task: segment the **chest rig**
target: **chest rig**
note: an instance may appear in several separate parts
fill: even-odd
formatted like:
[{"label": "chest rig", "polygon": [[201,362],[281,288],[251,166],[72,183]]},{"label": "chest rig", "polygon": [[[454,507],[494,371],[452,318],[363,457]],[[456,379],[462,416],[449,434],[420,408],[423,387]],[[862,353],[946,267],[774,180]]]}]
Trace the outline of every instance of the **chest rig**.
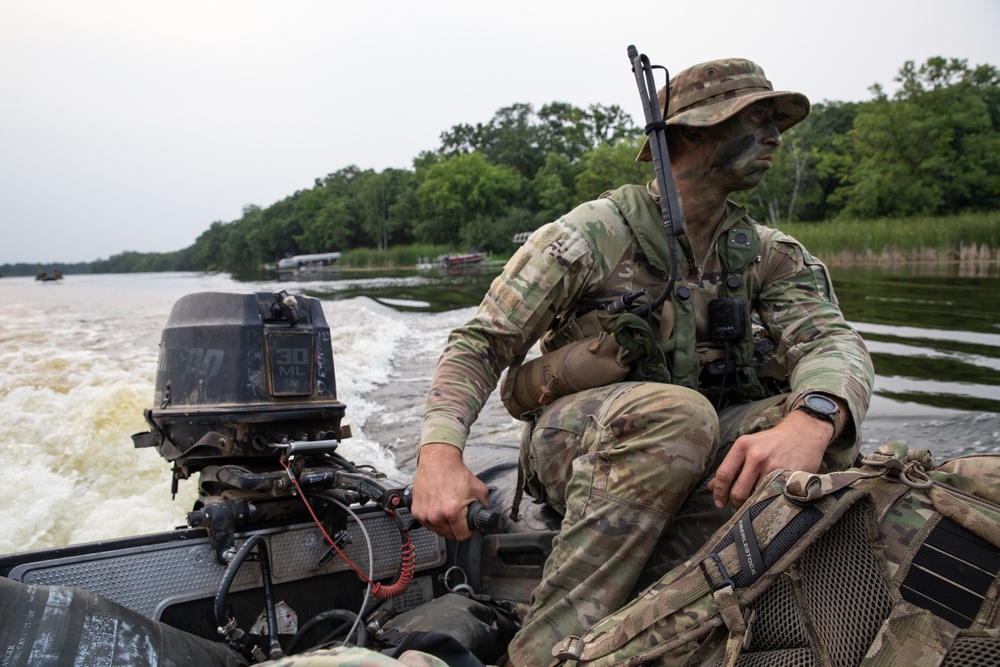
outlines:
[{"label": "chest rig", "polygon": [[[745,216],[734,216],[724,222],[718,236],[717,249],[721,271],[715,299],[709,303],[710,316],[714,305],[724,306],[721,326],[712,326],[713,331],[722,331],[723,338],[704,341],[722,344],[726,350],[726,376],[731,376],[734,383],[731,387],[744,399],[758,399],[767,395],[757,376],[754,361],[755,346],[750,307],[756,300],[759,287],[749,279],[750,268],[759,260],[761,240],[753,222]],[[643,318],[641,308],[619,315],[613,325],[616,341],[638,358],[629,379],[662,382],[698,389],[701,370],[698,353],[696,303],[690,288],[678,280],[658,312],[646,313]],[[668,242],[662,227],[662,214],[658,205],[641,185],[629,185],[605,194],[617,207],[635,236],[638,244],[652,266],[669,274],[670,264]],[[672,309],[672,327],[655,334],[653,325],[662,321],[666,309]],[[691,250],[685,237],[681,237],[685,252],[690,256]]]}]

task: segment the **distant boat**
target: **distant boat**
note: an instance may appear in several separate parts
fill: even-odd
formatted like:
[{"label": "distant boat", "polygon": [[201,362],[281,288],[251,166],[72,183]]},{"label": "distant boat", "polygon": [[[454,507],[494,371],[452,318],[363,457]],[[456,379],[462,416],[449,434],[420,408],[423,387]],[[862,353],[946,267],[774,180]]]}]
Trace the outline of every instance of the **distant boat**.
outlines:
[{"label": "distant boat", "polygon": [[36,274],[35,281],[48,282],[59,281],[63,279],[63,276],[60,270],[55,270],[50,274],[44,271],[40,271]]},{"label": "distant boat", "polygon": [[309,272],[330,270],[341,256],[340,252],[323,253],[298,255],[279,260],[277,267],[278,272]]},{"label": "distant boat", "polygon": [[472,252],[468,253],[439,255],[436,259],[438,265],[447,267],[462,266],[477,264],[483,261],[486,253],[480,252]]}]

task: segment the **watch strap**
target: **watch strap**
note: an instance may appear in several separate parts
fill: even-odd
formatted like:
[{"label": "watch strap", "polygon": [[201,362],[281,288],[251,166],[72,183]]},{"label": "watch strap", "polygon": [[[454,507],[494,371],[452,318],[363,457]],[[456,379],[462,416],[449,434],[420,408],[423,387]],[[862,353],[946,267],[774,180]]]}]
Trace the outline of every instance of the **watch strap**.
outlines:
[{"label": "watch strap", "polygon": [[801,410],[816,419],[824,421],[831,424],[836,428],[836,421],[833,415],[831,414],[820,412],[805,404],[801,404],[794,409]]}]

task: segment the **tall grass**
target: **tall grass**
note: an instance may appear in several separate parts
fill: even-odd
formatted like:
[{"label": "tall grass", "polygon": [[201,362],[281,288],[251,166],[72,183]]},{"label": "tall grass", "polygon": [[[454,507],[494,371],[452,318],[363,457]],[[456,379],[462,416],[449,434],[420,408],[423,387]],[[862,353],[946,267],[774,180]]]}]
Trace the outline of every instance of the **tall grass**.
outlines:
[{"label": "tall grass", "polygon": [[[1000,211],[986,213],[972,213],[946,217],[919,217],[902,219],[846,220],[806,223],[802,222],[784,223],[779,228],[799,240],[815,255],[830,263],[933,261],[1000,261]],[[340,266],[352,268],[405,268],[432,261],[439,255],[462,250],[444,245],[414,244],[381,250],[361,248],[345,251],[339,261]],[[498,255],[493,258],[498,261],[504,259]]]},{"label": "tall grass", "polygon": [[972,213],[946,217],[920,217],[901,219],[855,220],[832,221],[817,223],[787,223],[780,226],[782,230],[799,240],[814,254],[831,263],[874,261],[954,261],[970,259],[991,261],[1000,260],[1000,212]]}]

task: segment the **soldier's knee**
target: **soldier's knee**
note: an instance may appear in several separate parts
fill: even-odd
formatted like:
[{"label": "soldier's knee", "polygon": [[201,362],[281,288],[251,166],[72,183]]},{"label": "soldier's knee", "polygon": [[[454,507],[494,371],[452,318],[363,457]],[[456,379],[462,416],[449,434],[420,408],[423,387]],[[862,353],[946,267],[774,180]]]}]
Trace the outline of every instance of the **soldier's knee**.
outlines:
[{"label": "soldier's knee", "polygon": [[677,386],[654,383],[641,383],[631,389],[628,396],[623,396],[606,425],[614,444],[610,449],[613,468],[629,469],[626,476],[631,482],[655,495],[665,488],[677,489],[681,496],[670,503],[672,507],[688,493],[706,472],[718,448],[719,423],[715,410],[709,401],[695,391]]},{"label": "soldier's knee", "polygon": [[703,426],[717,436],[719,432],[719,422],[717,410],[706,397],[697,391],[683,387],[677,387],[675,399],[676,403],[675,410],[680,413],[682,418],[697,426]]},{"label": "soldier's knee", "polygon": [[642,409],[650,418],[650,426],[674,434],[690,433],[698,441],[710,447],[715,447],[719,437],[719,422],[717,412],[709,400],[697,391],[685,387],[655,383],[646,383],[645,390],[648,396]]}]

